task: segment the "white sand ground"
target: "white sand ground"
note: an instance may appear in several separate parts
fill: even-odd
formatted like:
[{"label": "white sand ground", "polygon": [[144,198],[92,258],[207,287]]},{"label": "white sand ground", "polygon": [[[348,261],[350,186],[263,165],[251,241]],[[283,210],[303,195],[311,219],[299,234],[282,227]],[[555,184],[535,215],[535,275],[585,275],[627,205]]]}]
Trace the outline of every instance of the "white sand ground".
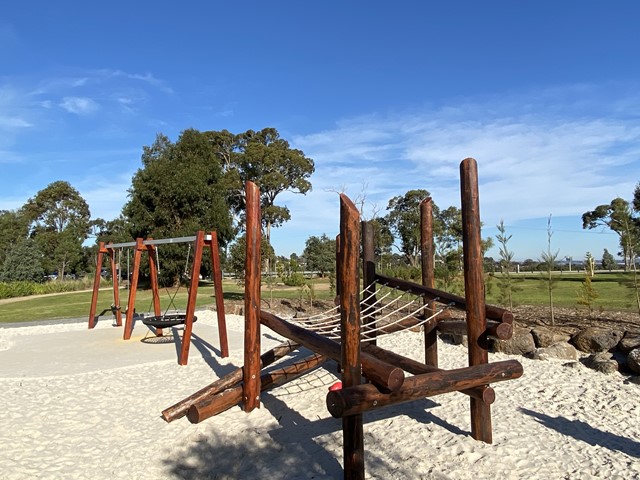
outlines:
[{"label": "white sand ground", "polygon": [[[150,344],[141,342],[147,328],[139,321],[131,341],[122,341],[122,330],[103,320],[95,330],[88,330],[85,322],[0,329],[0,479],[309,479],[342,478],[341,421],[331,417],[325,406],[326,388],[335,381],[335,364],[330,363],[303,378],[264,394],[262,408],[246,415],[237,407],[195,426],[183,419],[167,424],[160,418],[160,411],[242,364],[242,317],[228,315],[231,357],[219,359],[215,313],[200,311],[187,367],[178,365],[176,343]],[[469,400],[465,395],[453,393],[365,414],[365,446],[367,478],[383,479],[539,479],[640,478],[640,386],[619,374],[609,376],[593,372],[580,365],[572,369],[559,362],[521,359],[525,373],[521,379],[495,384],[497,399],[493,406],[494,443],[489,445],[474,441],[469,434]],[[381,345],[409,356],[421,358],[421,334],[406,332],[382,339]],[[466,348],[439,343],[442,368],[465,366]],[[279,342],[278,336],[263,328],[263,352]],[[492,361],[507,358],[502,355],[490,355]]]}]

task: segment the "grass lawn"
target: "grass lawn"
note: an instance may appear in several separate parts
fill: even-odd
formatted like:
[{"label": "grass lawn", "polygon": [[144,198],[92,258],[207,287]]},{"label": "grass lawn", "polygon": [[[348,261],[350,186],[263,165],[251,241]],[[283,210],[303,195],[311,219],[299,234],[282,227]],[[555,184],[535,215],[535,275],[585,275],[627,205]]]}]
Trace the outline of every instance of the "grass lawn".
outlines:
[{"label": "grass lawn", "polygon": [[[0,323],[7,323],[67,318],[88,318],[91,299],[91,291],[83,291],[35,297],[28,297],[0,304]],[[635,310],[634,291],[629,286],[633,279],[632,273],[612,272],[598,272],[592,280],[592,284],[598,296],[594,303],[596,308],[607,310]],[[549,303],[549,293],[541,275],[536,273],[513,275],[513,285],[515,289],[513,295],[514,305],[544,305]],[[584,273],[558,273],[554,275],[555,282],[553,292],[554,306],[573,307],[577,306],[579,291],[584,280]],[[285,298],[295,303],[302,302],[309,303],[309,292],[297,287],[289,287],[278,284],[271,287],[263,280],[262,291],[263,300],[270,302]],[[330,291],[328,279],[313,279],[313,298],[332,301],[334,294]],[[202,307],[215,304],[212,283],[202,282],[198,289],[197,306]],[[241,301],[243,297],[243,288],[232,281],[224,280],[223,287],[225,301]],[[136,300],[136,311],[140,313],[151,312],[151,291],[138,289]],[[499,293],[498,276],[488,278],[487,287],[487,303],[498,304]],[[109,308],[113,300],[111,289],[102,289],[99,294],[97,313]],[[187,289],[183,287],[176,294],[174,302],[178,310],[185,311],[187,298]],[[171,296],[175,293],[174,289],[161,289],[161,303],[163,311],[169,306]],[[120,301],[123,311],[126,309],[128,290],[122,289],[120,293]],[[175,311],[173,307],[168,312]]]}]

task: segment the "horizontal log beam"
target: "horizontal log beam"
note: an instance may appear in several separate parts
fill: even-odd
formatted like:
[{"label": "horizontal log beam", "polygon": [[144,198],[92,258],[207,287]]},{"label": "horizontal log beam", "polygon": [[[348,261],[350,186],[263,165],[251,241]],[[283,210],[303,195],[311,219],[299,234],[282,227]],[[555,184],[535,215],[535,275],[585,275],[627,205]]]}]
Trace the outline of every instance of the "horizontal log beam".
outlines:
[{"label": "horizontal log beam", "polygon": [[[207,398],[215,395],[239,383],[243,377],[243,367],[239,367],[223,377],[210,384],[186,398],[162,411],[161,415],[164,420],[169,423],[177,419],[185,416],[190,406]],[[261,355],[261,369],[273,363],[299,347],[300,345],[291,341],[287,341]]]},{"label": "horizontal log beam", "polygon": [[[438,298],[439,303],[446,303],[453,304],[456,308],[465,310],[466,306],[466,298],[436,289],[427,287],[416,283],[383,275],[376,273],[376,281],[384,285],[417,295],[420,295],[432,300]],[[510,311],[491,305],[486,305],[485,312],[487,318],[505,323],[513,323],[513,315]]]},{"label": "horizontal log beam", "polygon": [[380,392],[374,385],[364,384],[332,391],[327,394],[326,401],[327,407],[332,416],[336,418],[363,413],[371,410],[450,392],[479,387],[490,383],[517,378],[522,375],[523,369],[520,363],[515,360],[497,362],[467,367],[459,369],[438,371],[406,378],[402,387],[398,390],[388,394]]},{"label": "horizontal log beam", "polygon": [[[261,311],[260,316],[262,324],[279,334],[300,344],[315,352],[323,354],[336,361],[341,363],[341,347],[339,343],[286,321],[268,312]],[[390,391],[398,390],[404,381],[404,373],[402,369],[384,362],[371,355],[362,352],[361,359],[363,373],[368,379],[384,389]]]},{"label": "horizontal log beam", "polygon": [[[389,363],[397,366],[414,375],[443,371],[440,368],[422,363],[389,350],[384,349],[376,345],[368,344],[363,344],[362,349],[367,352]],[[481,400],[489,406],[495,401],[495,391],[490,386],[482,385],[484,386],[461,390],[460,392],[474,398]]]},{"label": "horizontal log beam", "polygon": [[[513,333],[513,324],[494,321],[487,321],[487,326],[485,333],[490,336],[503,340],[507,340],[511,338]],[[458,321],[445,321],[439,322],[436,328],[442,333],[456,334],[461,335],[467,335],[467,323],[463,320]]]},{"label": "horizontal log beam", "polygon": [[[223,412],[241,402],[243,386],[239,385],[221,392],[200,402],[191,405],[188,410],[187,415],[188,420],[192,423],[198,423],[206,419]],[[261,391],[262,392],[295,379],[307,373],[316,368],[326,361],[327,357],[319,354],[315,354],[291,365],[277,369],[261,375],[260,379]]]}]

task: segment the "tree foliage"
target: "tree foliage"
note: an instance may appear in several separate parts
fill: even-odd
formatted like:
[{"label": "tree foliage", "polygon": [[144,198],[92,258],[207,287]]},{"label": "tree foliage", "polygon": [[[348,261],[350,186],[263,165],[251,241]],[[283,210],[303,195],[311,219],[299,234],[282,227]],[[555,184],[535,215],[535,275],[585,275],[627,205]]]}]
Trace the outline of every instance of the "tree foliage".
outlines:
[{"label": "tree foliage", "polygon": [[[387,209],[386,224],[390,230],[400,242],[400,251],[405,257],[410,266],[415,267],[419,266],[420,250],[420,203],[429,196],[429,191],[422,189],[408,190],[404,195],[391,198],[388,203]],[[436,208],[434,204],[434,215],[436,212]]]},{"label": "tree foliage", "polygon": [[[619,197],[612,200],[610,204],[599,205],[592,211],[586,212],[582,215],[583,225],[583,229],[593,229],[599,227],[605,227],[610,229],[618,235],[622,254],[625,262],[625,270],[628,270],[634,262],[640,240],[640,230],[638,226],[638,220],[634,217],[633,212],[628,202]],[[634,197],[634,205],[640,206],[640,191],[638,186],[636,190],[637,199]]]},{"label": "tree foliage", "polygon": [[56,181],[37,193],[35,197],[29,199],[24,207],[25,214],[29,220],[31,235],[44,253],[44,268],[50,271],[58,270],[58,278],[63,279],[68,267],[71,267],[82,259],[82,244],[87,237],[90,229],[90,211],[87,203],[77,190],[65,181]]},{"label": "tree foliage", "polygon": [[[241,234],[230,247],[227,265],[235,275],[238,283],[243,285],[244,281],[245,266],[246,256],[246,236]],[[275,252],[264,236],[261,239],[261,261],[264,262],[267,258],[271,261],[275,261]]]},{"label": "tree foliage", "polygon": [[18,210],[4,210],[0,211],[0,265],[3,265],[8,251],[18,242],[27,238],[29,231],[29,220],[25,213],[23,208]]},{"label": "tree foliage", "polygon": [[[133,238],[163,238],[191,236],[198,230],[216,230],[221,246],[226,245],[233,237],[232,219],[226,197],[227,191],[220,159],[215,145],[210,142],[209,135],[191,129],[183,131],[175,145],[165,135],[158,135],[154,143],[143,148],[142,162],[143,167],[136,172],[129,190],[130,200],[124,207],[123,212],[128,221],[130,233]],[[163,284],[173,284],[178,282],[184,270],[185,248],[178,245],[169,245],[161,249],[161,268],[159,279]]]},{"label": "tree foliage", "polygon": [[602,268],[610,271],[617,268],[617,264],[613,255],[605,248],[603,252],[601,263]]},{"label": "tree foliage", "polygon": [[[301,150],[291,148],[289,142],[279,137],[278,131],[274,128],[266,128],[256,132],[251,129],[236,137],[236,147],[228,152],[229,164],[228,172],[231,184],[235,179],[237,189],[243,189],[245,181],[252,181],[259,187],[261,196],[262,219],[267,238],[270,239],[270,231],[272,227],[278,227],[291,218],[289,209],[285,206],[276,205],[276,197],[286,191],[301,194],[305,194],[310,191],[312,186],[308,179],[315,169],[313,160],[305,156]],[[239,213],[244,210],[242,196],[236,196],[240,201],[235,204],[236,209]]]},{"label": "tree foliage", "polygon": [[0,279],[5,282],[22,281],[27,281],[42,282],[45,276],[45,272],[42,266],[42,253],[33,239],[26,238],[22,238],[9,250],[4,261],[2,272]]},{"label": "tree foliage", "polygon": [[336,246],[336,240],[328,238],[324,233],[321,237],[311,236],[306,240],[305,247],[303,254],[306,260],[306,269],[314,271],[318,271],[323,278],[328,274],[335,272]]}]

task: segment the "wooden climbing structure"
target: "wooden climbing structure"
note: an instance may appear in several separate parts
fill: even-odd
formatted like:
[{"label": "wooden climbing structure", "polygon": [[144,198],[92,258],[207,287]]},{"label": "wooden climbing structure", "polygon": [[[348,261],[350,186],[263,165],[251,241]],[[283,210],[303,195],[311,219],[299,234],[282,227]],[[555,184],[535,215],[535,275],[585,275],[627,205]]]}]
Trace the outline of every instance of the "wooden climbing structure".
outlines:
[{"label": "wooden climbing structure", "polygon": [[[260,232],[259,195],[254,184],[247,182],[247,246],[245,288],[245,351],[244,366],[165,410],[162,415],[168,422],[183,416],[196,423],[240,403],[247,413],[260,405],[260,392],[306,373],[329,358],[339,362],[342,374],[342,388],[328,391],[326,405],[332,416],[342,419],[344,467],[344,478],[363,479],[365,470],[363,412],[450,392],[460,392],[470,398],[471,431],[473,438],[488,443],[492,443],[491,405],[496,398],[491,383],[520,377],[524,371],[517,360],[488,363],[488,340],[490,336],[506,339],[512,335],[513,315],[506,310],[485,304],[480,229],[479,201],[476,160],[468,158],[460,164],[462,211],[465,297],[459,297],[433,287],[433,266],[431,202],[427,198],[421,206],[422,285],[378,274],[375,270],[372,226],[360,221],[358,210],[347,196],[340,194],[340,234],[337,241],[336,272],[339,304],[334,311],[315,318],[285,320],[260,309]],[[379,347],[376,340],[379,335],[417,326],[423,330],[425,343],[424,361],[419,361]],[[437,332],[466,334],[468,338],[468,367],[450,370],[438,368]],[[313,355],[286,367],[264,372],[264,368],[301,345],[312,351]],[[385,300],[384,288],[415,295],[420,300],[406,316],[394,304],[398,297],[390,301]],[[288,339],[286,343],[260,356],[260,324]],[[465,320],[452,320],[446,313],[451,308],[465,311]],[[360,290],[359,265],[361,244],[364,289]]]}]

